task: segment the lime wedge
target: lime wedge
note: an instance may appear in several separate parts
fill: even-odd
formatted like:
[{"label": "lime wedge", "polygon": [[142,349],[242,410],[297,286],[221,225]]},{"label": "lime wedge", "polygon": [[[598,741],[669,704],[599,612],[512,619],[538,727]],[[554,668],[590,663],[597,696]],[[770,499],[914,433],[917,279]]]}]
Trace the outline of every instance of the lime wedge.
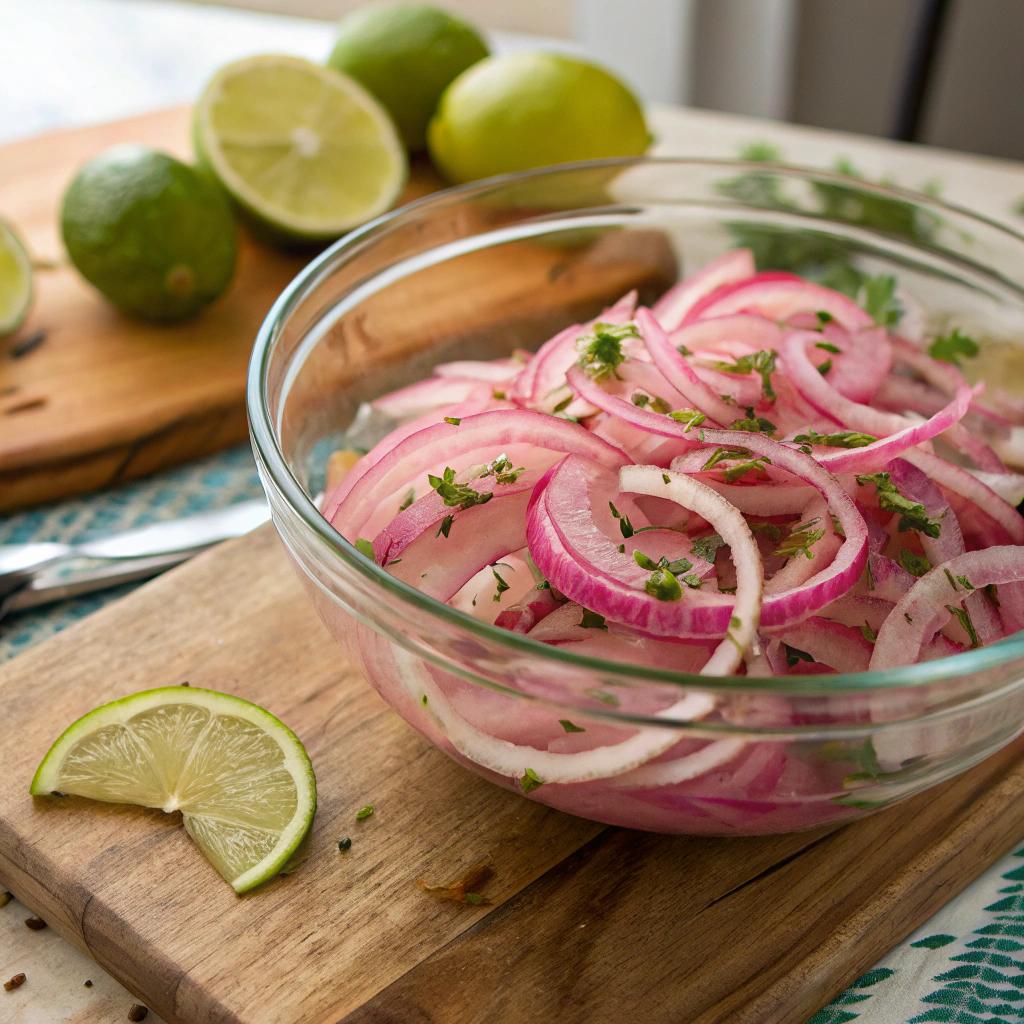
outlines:
[{"label": "lime wedge", "polygon": [[397,200],[408,170],[406,151],[385,109],[365,88],[343,73],[297,58],[282,56],[256,56],[230,64],[217,73],[198,102],[193,116],[197,156],[244,209],[281,236],[308,241],[332,239],[387,210]]},{"label": "lime wedge", "polygon": [[312,765],[300,741],[283,723],[262,708],[232,695],[190,687],[169,687],[138,693],[95,709],[73,723],[52,746],[37,771],[30,789],[32,795],[72,794],[108,802],[127,803],[181,813],[185,828],[213,866],[241,894],[278,874],[310,829],[316,806],[316,788]]},{"label": "lime wedge", "polygon": [[10,225],[0,219],[0,337],[12,333],[20,327],[27,316],[32,300],[32,265],[26,249]]}]

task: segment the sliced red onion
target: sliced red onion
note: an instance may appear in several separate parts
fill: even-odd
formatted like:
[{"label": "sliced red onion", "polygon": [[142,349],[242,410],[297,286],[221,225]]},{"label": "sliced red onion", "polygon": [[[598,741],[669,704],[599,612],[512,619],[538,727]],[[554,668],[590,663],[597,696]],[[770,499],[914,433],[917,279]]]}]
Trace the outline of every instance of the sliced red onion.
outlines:
[{"label": "sliced red onion", "polygon": [[896,459],[887,466],[893,483],[904,497],[923,505],[929,519],[941,521],[940,537],[932,538],[923,532],[919,535],[924,554],[933,565],[940,564],[964,552],[965,548],[963,535],[955,514],[939,489],[921,469],[904,459]]},{"label": "sliced red onion", "polygon": [[493,389],[487,381],[477,378],[448,376],[427,378],[374,400],[370,403],[373,408],[399,421],[421,416],[445,406],[477,399],[486,401],[492,399]]},{"label": "sliced red onion", "polygon": [[952,617],[946,606],[958,606],[971,591],[955,581],[962,575],[976,592],[991,584],[1018,583],[1024,581],[1024,550],[1014,544],[968,552],[935,567],[918,580],[897,604],[879,631],[870,664],[871,671],[882,671],[914,663],[918,659],[922,646]]},{"label": "sliced red onion", "polygon": [[753,276],[756,270],[753,254],[750,249],[737,249],[729,251],[672,287],[655,303],[652,312],[666,331],[670,332],[676,329],[693,306],[699,301],[723,285],[741,281]]},{"label": "sliced red onion", "polygon": [[773,635],[784,641],[788,645],[811,655],[815,661],[841,672],[867,672],[873,649],[872,645],[859,630],[823,617],[814,616],[796,625],[773,631]]},{"label": "sliced red onion", "polygon": [[461,360],[436,365],[433,371],[434,377],[473,379],[481,380],[496,384],[509,382],[520,374],[527,365],[522,359],[511,357],[487,361]]}]

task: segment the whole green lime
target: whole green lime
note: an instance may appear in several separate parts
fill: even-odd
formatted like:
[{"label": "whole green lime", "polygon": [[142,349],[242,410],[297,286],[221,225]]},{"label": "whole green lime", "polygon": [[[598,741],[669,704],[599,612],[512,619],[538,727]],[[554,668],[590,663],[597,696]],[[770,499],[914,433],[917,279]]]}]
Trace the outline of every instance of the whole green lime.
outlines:
[{"label": "whole green lime", "polygon": [[444,93],[428,129],[428,146],[433,163],[449,182],[459,183],[519,170],[593,158],[640,155],[652,141],[640,105],[628,88],[604,69],[584,61],[552,53],[513,53],[481,61],[458,76]]},{"label": "whole green lime", "polygon": [[478,32],[470,25],[437,8],[421,4],[399,4],[390,6],[362,8],[348,15],[339,22],[339,35],[328,62],[330,66],[356,79],[381,102],[394,120],[405,143],[413,153],[425,148],[427,125],[445,88],[467,68],[488,56],[488,48]]},{"label": "whole green lime", "polygon": [[64,197],[61,219],[64,242],[72,262],[89,282],[123,311],[148,320],[167,321],[188,317],[224,292],[232,278],[236,261],[236,229],[228,200],[215,180],[170,156],[140,145],[122,145],[106,150],[85,164],[77,173]]}]

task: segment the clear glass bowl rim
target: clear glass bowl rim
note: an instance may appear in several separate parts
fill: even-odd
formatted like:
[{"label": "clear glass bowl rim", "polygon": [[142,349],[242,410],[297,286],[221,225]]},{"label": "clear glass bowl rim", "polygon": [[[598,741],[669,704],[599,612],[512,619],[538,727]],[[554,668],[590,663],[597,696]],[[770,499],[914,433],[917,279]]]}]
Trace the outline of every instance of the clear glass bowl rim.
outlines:
[{"label": "clear glass bowl rim", "polygon": [[[260,326],[249,365],[246,392],[251,444],[274,488],[300,522],[320,541],[325,556],[337,558],[397,599],[520,657],[525,655],[559,665],[626,679],[704,689],[750,690],[812,697],[923,686],[999,667],[1024,656],[1024,629],[992,645],[938,660],[879,672],[764,678],[741,676],[709,677],[578,655],[481,621],[448,606],[402,582],[362,555],[323,517],[289,467],[275,432],[267,387],[267,375],[282,328],[297,305],[350,256],[403,221],[433,207],[451,206],[524,181],[599,168],[625,168],[646,164],[740,173],[752,170],[852,187],[849,176],[825,170],[777,163],[657,156],[598,159],[562,164],[496,176],[432,193],[387,213],[340,238],[311,261],[284,289]],[[857,191],[899,200],[971,221],[1000,233],[1024,248],[1024,235],[984,215],[917,191],[855,180]],[[1000,278],[1002,285],[1010,285],[1024,297],[1024,287]],[[809,216],[826,224],[830,218]]]}]

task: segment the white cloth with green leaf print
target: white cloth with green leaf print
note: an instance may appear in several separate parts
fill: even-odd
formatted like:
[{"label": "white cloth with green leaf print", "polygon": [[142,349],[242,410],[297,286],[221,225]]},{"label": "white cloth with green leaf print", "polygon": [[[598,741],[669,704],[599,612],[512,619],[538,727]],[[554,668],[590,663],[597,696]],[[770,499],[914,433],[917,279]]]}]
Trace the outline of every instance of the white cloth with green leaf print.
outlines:
[{"label": "white cloth with green leaf print", "polygon": [[923,1024],[927,1022],[949,1022],[953,1024],[1018,1024],[1024,1020],[1024,847],[1006,856],[961,893],[811,1020],[808,1024],[842,1024],[851,1020],[861,1024]]}]

